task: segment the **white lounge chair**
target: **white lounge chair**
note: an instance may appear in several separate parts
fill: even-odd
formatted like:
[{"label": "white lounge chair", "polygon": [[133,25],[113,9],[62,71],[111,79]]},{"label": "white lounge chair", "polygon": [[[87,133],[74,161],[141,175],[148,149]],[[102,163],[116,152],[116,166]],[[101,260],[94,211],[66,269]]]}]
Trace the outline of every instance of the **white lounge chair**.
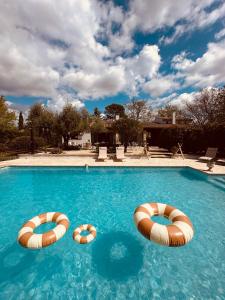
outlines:
[{"label": "white lounge chair", "polygon": [[107,147],[99,147],[98,161],[99,160],[103,160],[103,161],[107,159]]},{"label": "white lounge chair", "polygon": [[124,147],[122,146],[118,147],[116,149],[116,159],[122,161],[125,159],[124,151]]},{"label": "white lounge chair", "polygon": [[199,160],[208,161],[216,157],[216,156],[218,149],[219,148],[211,148],[209,147],[206,152],[205,156],[199,157]]}]

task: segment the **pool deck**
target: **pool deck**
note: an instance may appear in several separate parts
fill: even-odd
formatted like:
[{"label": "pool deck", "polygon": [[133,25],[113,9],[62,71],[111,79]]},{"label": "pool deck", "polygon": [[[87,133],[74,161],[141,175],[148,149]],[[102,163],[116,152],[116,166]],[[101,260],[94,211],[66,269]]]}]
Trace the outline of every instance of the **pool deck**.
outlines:
[{"label": "pool deck", "polygon": [[78,155],[71,155],[66,154],[54,155],[47,154],[31,155],[26,155],[22,156],[17,159],[0,162],[0,168],[12,166],[77,166],[103,166],[116,167],[120,166],[125,167],[125,166],[130,167],[190,167],[205,173],[213,175],[225,175],[225,165],[216,164],[212,172],[208,172],[207,169],[206,163],[198,161],[196,157],[186,155],[184,160],[180,157],[174,158],[152,158],[132,156],[127,156],[125,160],[121,162],[120,161],[116,161],[112,158],[110,158],[105,161],[96,161],[96,155],[85,155],[85,152]]}]

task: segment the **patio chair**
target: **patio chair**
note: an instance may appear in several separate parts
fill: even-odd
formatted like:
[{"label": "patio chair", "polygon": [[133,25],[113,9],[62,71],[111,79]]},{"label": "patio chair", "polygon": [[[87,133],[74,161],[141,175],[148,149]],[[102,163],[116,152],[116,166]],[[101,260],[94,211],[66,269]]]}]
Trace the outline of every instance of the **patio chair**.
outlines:
[{"label": "patio chair", "polygon": [[208,161],[209,161],[215,158],[218,150],[218,148],[211,148],[209,147],[206,152],[205,156],[199,157],[199,160]]},{"label": "patio chair", "polygon": [[107,159],[107,147],[99,147],[98,161],[99,160],[103,160],[103,161]]},{"label": "patio chair", "polygon": [[118,147],[116,149],[116,159],[122,161],[125,159],[124,152],[124,147],[122,146]]}]

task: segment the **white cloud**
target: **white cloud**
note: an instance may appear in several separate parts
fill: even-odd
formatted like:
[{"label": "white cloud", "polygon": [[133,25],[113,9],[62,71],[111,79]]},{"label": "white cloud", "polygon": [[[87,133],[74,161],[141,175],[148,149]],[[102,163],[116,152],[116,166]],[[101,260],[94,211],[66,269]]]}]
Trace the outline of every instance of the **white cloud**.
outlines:
[{"label": "white cloud", "polygon": [[[56,1],[52,0],[17,0],[0,1],[0,58],[0,93],[7,95],[48,97],[48,106],[56,109],[66,103],[68,97],[72,103],[78,107],[83,106],[83,99],[97,99],[107,96],[115,95],[122,91],[132,96],[136,95],[143,90],[148,91],[152,97],[156,97],[175,90],[180,87],[176,79],[183,78],[186,85],[205,86],[205,84],[221,82],[224,72],[221,66],[224,58],[223,44],[210,44],[207,52],[196,61],[189,59],[186,52],[174,57],[172,64],[177,73],[176,77],[165,75],[160,75],[159,70],[162,62],[158,45],[145,45],[138,52],[133,37],[134,31],[151,32],[172,26],[176,26],[174,39],[180,36],[191,24],[200,28],[211,24],[223,16],[225,12],[225,3],[210,11],[209,6],[217,0],[183,0],[177,1],[157,0],[131,0],[127,11],[123,10],[121,6],[117,6],[111,1],[87,0],[83,1],[75,0]],[[223,31],[217,34],[217,38],[222,38]],[[121,55],[128,51],[125,55]]]},{"label": "white cloud", "polygon": [[168,96],[154,99],[148,100],[148,103],[154,108],[152,109],[157,109],[166,105],[175,105],[180,108],[183,108],[187,102],[188,103],[189,103],[193,101],[195,97],[195,96],[199,94],[199,92],[192,92],[190,93],[183,93],[181,94],[173,93]]},{"label": "white cloud", "polygon": [[225,84],[225,70],[224,66],[225,56],[225,40],[220,41],[222,42],[216,43],[209,43],[207,51],[200,57],[195,60],[188,59],[186,56],[187,54],[183,53],[174,57],[172,61],[173,67],[179,71],[177,77],[183,78],[185,86],[193,86],[203,88],[208,86],[212,86],[221,84]]},{"label": "white cloud", "polygon": [[210,4],[212,3],[206,3],[202,7],[200,6],[196,6],[191,14],[183,20],[184,22],[181,24],[176,25],[174,33],[170,36],[165,36],[161,37],[160,42],[161,43],[167,44],[171,44],[185,33],[196,30],[197,29],[201,29],[213,24],[214,23],[225,16],[225,3],[218,6],[218,7],[211,11],[206,11],[205,8]]},{"label": "white cloud", "polygon": [[92,73],[86,73],[82,70],[76,71],[77,70],[67,72],[64,77],[64,82],[76,91],[79,97],[84,98],[101,98],[105,96],[114,95],[121,91],[124,87],[125,83],[125,78],[124,69],[119,66],[113,66],[109,67],[105,66],[105,68],[102,72]]},{"label": "white cloud", "polygon": [[149,93],[152,97],[157,97],[161,96],[166,93],[178,88],[179,87],[179,83],[174,80],[173,76],[160,76],[162,77],[157,77],[145,83],[143,87],[145,91]]},{"label": "white cloud", "polygon": [[220,39],[224,37],[225,37],[225,28],[215,34],[215,39],[219,40]]},{"label": "white cloud", "polygon": [[84,103],[80,100],[76,98],[73,97],[73,95],[66,93],[62,93],[54,96],[49,100],[48,99],[47,105],[51,110],[56,111],[61,111],[63,108],[65,104],[71,104],[78,109],[84,107]]}]

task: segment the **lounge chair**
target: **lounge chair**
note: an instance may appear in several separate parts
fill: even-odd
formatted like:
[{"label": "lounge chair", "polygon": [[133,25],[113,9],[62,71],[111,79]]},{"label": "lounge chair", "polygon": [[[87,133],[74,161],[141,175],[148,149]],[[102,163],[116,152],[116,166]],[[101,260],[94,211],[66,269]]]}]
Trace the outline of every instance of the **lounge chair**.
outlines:
[{"label": "lounge chair", "polygon": [[122,161],[125,159],[124,152],[124,147],[122,146],[118,147],[116,149],[116,159]]},{"label": "lounge chair", "polygon": [[205,156],[199,157],[199,160],[208,161],[209,161],[214,158],[215,158],[218,150],[218,148],[211,148],[209,147],[206,152]]},{"label": "lounge chair", "polygon": [[103,160],[103,161],[107,159],[107,147],[99,147],[98,161],[99,160]]}]

